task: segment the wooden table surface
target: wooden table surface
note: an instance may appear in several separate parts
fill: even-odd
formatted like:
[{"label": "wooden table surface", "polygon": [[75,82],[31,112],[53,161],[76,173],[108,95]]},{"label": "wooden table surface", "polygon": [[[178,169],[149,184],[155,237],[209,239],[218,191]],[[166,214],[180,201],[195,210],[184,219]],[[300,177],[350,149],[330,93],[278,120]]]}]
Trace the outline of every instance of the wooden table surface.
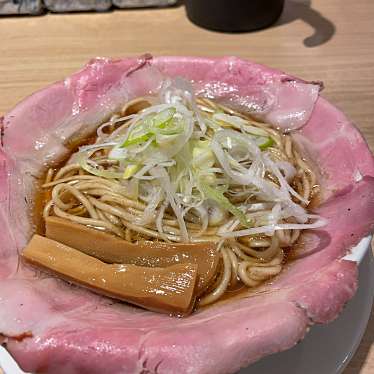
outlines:
[{"label": "wooden table surface", "polygon": [[[374,0],[343,1],[339,0],[316,0],[312,2],[307,0],[288,0],[282,16],[275,26],[255,33],[226,34],[207,31],[195,26],[187,20],[183,6],[170,9],[120,11],[100,14],[49,15],[38,17],[22,17],[0,18],[0,115],[10,109],[22,98],[54,81],[59,80],[80,68],[86,61],[95,56],[109,56],[116,57],[137,55],[147,52],[157,55],[196,55],[207,56],[236,55],[278,68],[308,80],[323,80],[325,84],[323,95],[346,113],[359,127],[366,137],[372,150],[374,150]],[[356,354],[344,374],[369,374],[374,372],[374,350],[372,346],[374,335],[374,314],[373,312],[366,333]]]}]

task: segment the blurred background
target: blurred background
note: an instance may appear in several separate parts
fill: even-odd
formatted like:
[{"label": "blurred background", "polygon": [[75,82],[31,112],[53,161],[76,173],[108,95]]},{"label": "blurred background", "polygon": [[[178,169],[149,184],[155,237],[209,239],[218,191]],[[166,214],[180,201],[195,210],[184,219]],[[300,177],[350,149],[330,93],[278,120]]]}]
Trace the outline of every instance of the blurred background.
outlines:
[{"label": "blurred background", "polygon": [[[374,134],[366,130],[373,119],[369,114],[374,100],[373,86],[374,46],[373,29],[374,2],[370,0],[357,0],[354,4],[338,0],[286,0],[283,11],[279,19],[270,27],[254,32],[226,33],[211,31],[195,25],[188,19],[183,3],[172,0],[119,0],[115,1],[85,0],[77,1],[47,0],[43,2],[51,9],[98,9],[102,12],[53,13],[41,7],[42,0],[0,0],[0,12],[42,14],[37,16],[0,16],[0,113],[10,109],[23,97],[52,82],[61,79],[79,68],[93,56],[110,56],[114,58],[141,54],[145,52],[160,55],[237,55],[284,70],[308,80],[324,80],[326,88],[323,94],[345,111],[353,121],[362,127],[370,143],[374,143]],[[134,6],[173,3],[171,7],[138,8]],[[120,9],[109,5],[132,6],[127,9]]]},{"label": "blurred background", "polygon": [[[374,151],[374,132],[373,128],[374,108],[374,0],[368,0],[280,0],[189,0],[183,1],[169,0],[0,0],[0,116],[9,110],[25,97],[53,82],[64,78],[80,68],[93,57],[100,56],[116,58],[141,55],[147,52],[156,55],[185,55],[214,56],[233,55],[248,59],[280,69],[306,80],[321,80],[326,85],[322,95],[342,110],[359,127]],[[372,315],[367,331],[356,354],[343,374],[374,374],[374,350],[372,346],[374,334],[374,319]]]}]

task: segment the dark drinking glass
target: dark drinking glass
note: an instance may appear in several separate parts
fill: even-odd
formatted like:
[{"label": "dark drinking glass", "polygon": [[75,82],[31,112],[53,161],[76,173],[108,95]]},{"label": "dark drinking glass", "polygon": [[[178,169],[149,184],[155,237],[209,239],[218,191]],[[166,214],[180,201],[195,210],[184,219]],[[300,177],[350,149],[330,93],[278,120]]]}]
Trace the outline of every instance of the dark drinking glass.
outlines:
[{"label": "dark drinking glass", "polygon": [[185,0],[185,4],[188,17],[192,22],[202,27],[214,30],[230,32],[241,32],[254,30],[267,27],[276,21],[279,17],[283,9],[284,4],[284,0]]}]

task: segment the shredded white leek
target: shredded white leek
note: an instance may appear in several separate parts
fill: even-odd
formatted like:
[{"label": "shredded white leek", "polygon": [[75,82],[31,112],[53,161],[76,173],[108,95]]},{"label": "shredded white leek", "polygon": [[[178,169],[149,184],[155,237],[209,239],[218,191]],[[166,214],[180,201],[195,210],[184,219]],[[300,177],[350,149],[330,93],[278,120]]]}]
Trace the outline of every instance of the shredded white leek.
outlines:
[{"label": "shredded white leek", "polygon": [[[273,161],[270,150],[274,143],[271,133],[261,128],[251,125],[250,121],[235,115],[209,109],[210,116],[206,116],[196,103],[191,84],[179,78],[166,81],[160,92],[159,103],[127,117],[118,117],[98,128],[98,143],[82,147],[79,152],[79,164],[87,173],[109,179],[116,179],[134,190],[134,194],[147,202],[143,216],[134,223],[143,226],[153,220],[160,235],[164,235],[162,223],[167,210],[173,211],[179,226],[180,236],[185,243],[191,239],[187,229],[186,217],[196,217],[202,226],[197,235],[203,235],[211,226],[218,226],[217,235],[226,238],[236,238],[248,235],[273,233],[278,230],[318,228],[327,223],[323,218],[309,214],[304,207],[310,202],[298,193],[291,184],[296,174],[296,169],[289,161]],[[121,125],[109,134],[102,132],[106,127],[117,123]],[[232,201],[241,197],[246,198],[237,205]],[[103,151],[102,163],[97,161],[97,155]]]}]

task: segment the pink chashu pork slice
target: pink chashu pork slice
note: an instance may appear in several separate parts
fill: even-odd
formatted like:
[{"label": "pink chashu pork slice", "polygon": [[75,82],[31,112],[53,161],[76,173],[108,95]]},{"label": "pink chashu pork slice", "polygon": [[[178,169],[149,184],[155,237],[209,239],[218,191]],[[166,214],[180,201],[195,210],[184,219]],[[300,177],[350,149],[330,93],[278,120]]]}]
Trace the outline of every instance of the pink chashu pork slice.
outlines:
[{"label": "pink chashu pork slice", "polygon": [[[78,73],[33,95],[22,102],[3,119],[0,160],[0,223],[5,229],[0,232],[0,331],[8,349],[25,370],[33,372],[64,373],[232,373],[264,356],[290,348],[302,339],[311,324],[328,322],[336,318],[344,305],[353,295],[357,286],[357,265],[341,259],[361,238],[371,232],[374,219],[374,163],[368,147],[356,128],[336,109],[318,95],[319,85],[302,81],[275,70],[232,57],[219,59],[182,57],[145,58],[119,60],[95,59]],[[260,289],[261,293],[212,306],[181,319],[160,315],[103,298],[23,266],[18,260],[18,254],[30,238],[32,226],[28,215],[35,177],[39,174],[46,160],[62,156],[67,150],[63,145],[63,141],[92,129],[127,100],[140,95],[157,92],[165,76],[180,76],[193,80],[196,92],[246,110],[285,129],[295,128],[293,133],[303,150],[319,164],[324,190],[324,200],[317,212],[330,220],[325,228],[307,234],[301,258],[293,262],[276,280]]]}]

